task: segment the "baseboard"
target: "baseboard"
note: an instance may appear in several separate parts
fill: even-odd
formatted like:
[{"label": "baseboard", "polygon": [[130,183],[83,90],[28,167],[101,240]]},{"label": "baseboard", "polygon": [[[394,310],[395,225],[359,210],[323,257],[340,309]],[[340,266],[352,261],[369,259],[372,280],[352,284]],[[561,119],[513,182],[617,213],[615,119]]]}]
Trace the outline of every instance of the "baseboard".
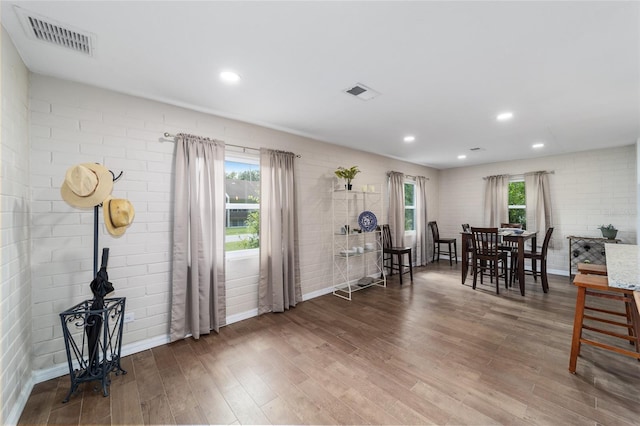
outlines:
[{"label": "baseboard", "polygon": [[[48,368],[33,371],[30,377],[20,393],[19,397],[6,420],[6,424],[11,425],[17,424],[28,399],[35,385],[42,382],[69,374],[68,363],[61,363]],[[125,345],[121,348],[121,356],[123,357],[147,350],[170,342],[170,335],[162,335]],[[258,316],[258,308],[226,317],[227,325],[247,319]],[[304,301],[309,300],[332,292],[334,287],[329,287],[302,295]]]},{"label": "baseboard", "polygon": [[303,300],[304,301],[305,301],[318,297],[328,294],[333,292],[333,286],[332,286],[305,294],[302,296]]},{"label": "baseboard", "polygon": [[569,274],[567,270],[548,269],[547,268],[547,273],[550,274],[564,276],[569,276]]},{"label": "baseboard", "polygon": [[251,310],[229,316],[226,317],[226,325],[228,325],[247,319],[258,316],[258,309],[256,308]]},{"label": "baseboard", "polygon": [[[169,335],[156,336],[156,337],[136,342],[122,346],[121,351],[121,356],[123,357],[147,350],[170,342]],[[69,374],[69,370],[68,363],[62,363],[45,369],[37,370],[32,373],[32,377],[35,384],[59,377]]]},{"label": "baseboard", "polygon": [[[30,377],[20,393],[19,397],[6,420],[6,424],[11,425],[17,424],[29,397],[35,385],[42,382],[69,374],[68,363],[61,363],[48,368],[33,371]],[[163,335],[122,346],[121,353],[122,357],[137,353],[149,349],[168,343],[169,343],[169,335]]]},{"label": "baseboard", "polygon": [[12,426],[17,424],[27,402],[36,383],[35,383],[32,375],[27,381],[23,387],[19,395],[17,400],[12,409],[5,420],[4,424]]}]

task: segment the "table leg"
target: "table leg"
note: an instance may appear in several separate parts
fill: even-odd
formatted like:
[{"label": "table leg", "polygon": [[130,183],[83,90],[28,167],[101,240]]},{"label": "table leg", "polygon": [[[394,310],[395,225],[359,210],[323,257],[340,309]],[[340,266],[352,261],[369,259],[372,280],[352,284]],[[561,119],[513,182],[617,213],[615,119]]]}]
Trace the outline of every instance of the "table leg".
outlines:
[{"label": "table leg", "polygon": [[524,296],[525,294],[525,280],[524,257],[524,238],[518,238],[518,281],[520,289],[521,295]]}]

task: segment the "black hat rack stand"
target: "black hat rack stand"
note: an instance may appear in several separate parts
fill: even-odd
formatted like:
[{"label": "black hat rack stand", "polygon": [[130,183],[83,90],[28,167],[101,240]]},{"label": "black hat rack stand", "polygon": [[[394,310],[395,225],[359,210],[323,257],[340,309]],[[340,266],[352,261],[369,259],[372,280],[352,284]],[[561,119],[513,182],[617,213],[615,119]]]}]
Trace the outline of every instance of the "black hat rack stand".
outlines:
[{"label": "black hat rack stand", "polygon": [[[95,381],[99,382],[105,397],[109,396],[110,373],[114,372],[118,375],[128,373],[120,366],[122,337],[124,320],[125,302],[126,298],[103,298],[104,295],[112,290],[106,270],[109,252],[109,248],[103,248],[102,263],[98,270],[99,216],[100,203],[94,207],[94,228],[93,273],[95,277],[91,285],[95,298],[86,300],[61,313],[60,314],[71,383],[71,388],[62,403],[66,403],[78,388],[81,383]],[[110,170],[114,183],[123,175],[122,170],[117,176]],[[105,284],[111,289],[96,293],[95,288],[105,288]],[[99,390],[97,384],[93,390]]]}]

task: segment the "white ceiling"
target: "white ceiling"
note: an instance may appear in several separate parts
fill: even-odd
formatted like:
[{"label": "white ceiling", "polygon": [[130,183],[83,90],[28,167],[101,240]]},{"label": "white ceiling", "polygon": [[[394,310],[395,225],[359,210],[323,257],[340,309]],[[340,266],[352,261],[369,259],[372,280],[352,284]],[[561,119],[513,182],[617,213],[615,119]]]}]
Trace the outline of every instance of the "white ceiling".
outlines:
[{"label": "white ceiling", "polygon": [[[30,71],[76,81],[287,131],[440,169],[631,144],[639,138],[640,94],[640,3],[634,2],[343,2],[31,1],[1,1],[1,20]],[[95,35],[94,58],[27,37],[14,9],[14,5]],[[382,94],[367,102],[342,92],[356,83],[362,83]],[[229,87],[218,80],[219,71],[233,69],[243,77],[240,83]],[[495,115],[508,109],[515,114],[510,122],[496,122]],[[415,135],[416,141],[408,145],[401,140],[408,134]],[[531,144],[543,141],[545,148],[533,151]],[[466,153],[465,161],[456,157]]]}]

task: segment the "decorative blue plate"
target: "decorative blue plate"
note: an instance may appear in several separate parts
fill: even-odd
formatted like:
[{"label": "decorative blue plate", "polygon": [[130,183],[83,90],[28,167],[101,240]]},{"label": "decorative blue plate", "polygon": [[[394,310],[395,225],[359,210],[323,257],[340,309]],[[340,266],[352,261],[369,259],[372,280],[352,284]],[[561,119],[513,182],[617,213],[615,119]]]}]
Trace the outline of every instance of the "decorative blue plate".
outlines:
[{"label": "decorative blue plate", "polygon": [[362,231],[366,232],[370,232],[375,230],[377,226],[377,219],[374,213],[370,211],[363,211],[358,218],[358,223]]}]

